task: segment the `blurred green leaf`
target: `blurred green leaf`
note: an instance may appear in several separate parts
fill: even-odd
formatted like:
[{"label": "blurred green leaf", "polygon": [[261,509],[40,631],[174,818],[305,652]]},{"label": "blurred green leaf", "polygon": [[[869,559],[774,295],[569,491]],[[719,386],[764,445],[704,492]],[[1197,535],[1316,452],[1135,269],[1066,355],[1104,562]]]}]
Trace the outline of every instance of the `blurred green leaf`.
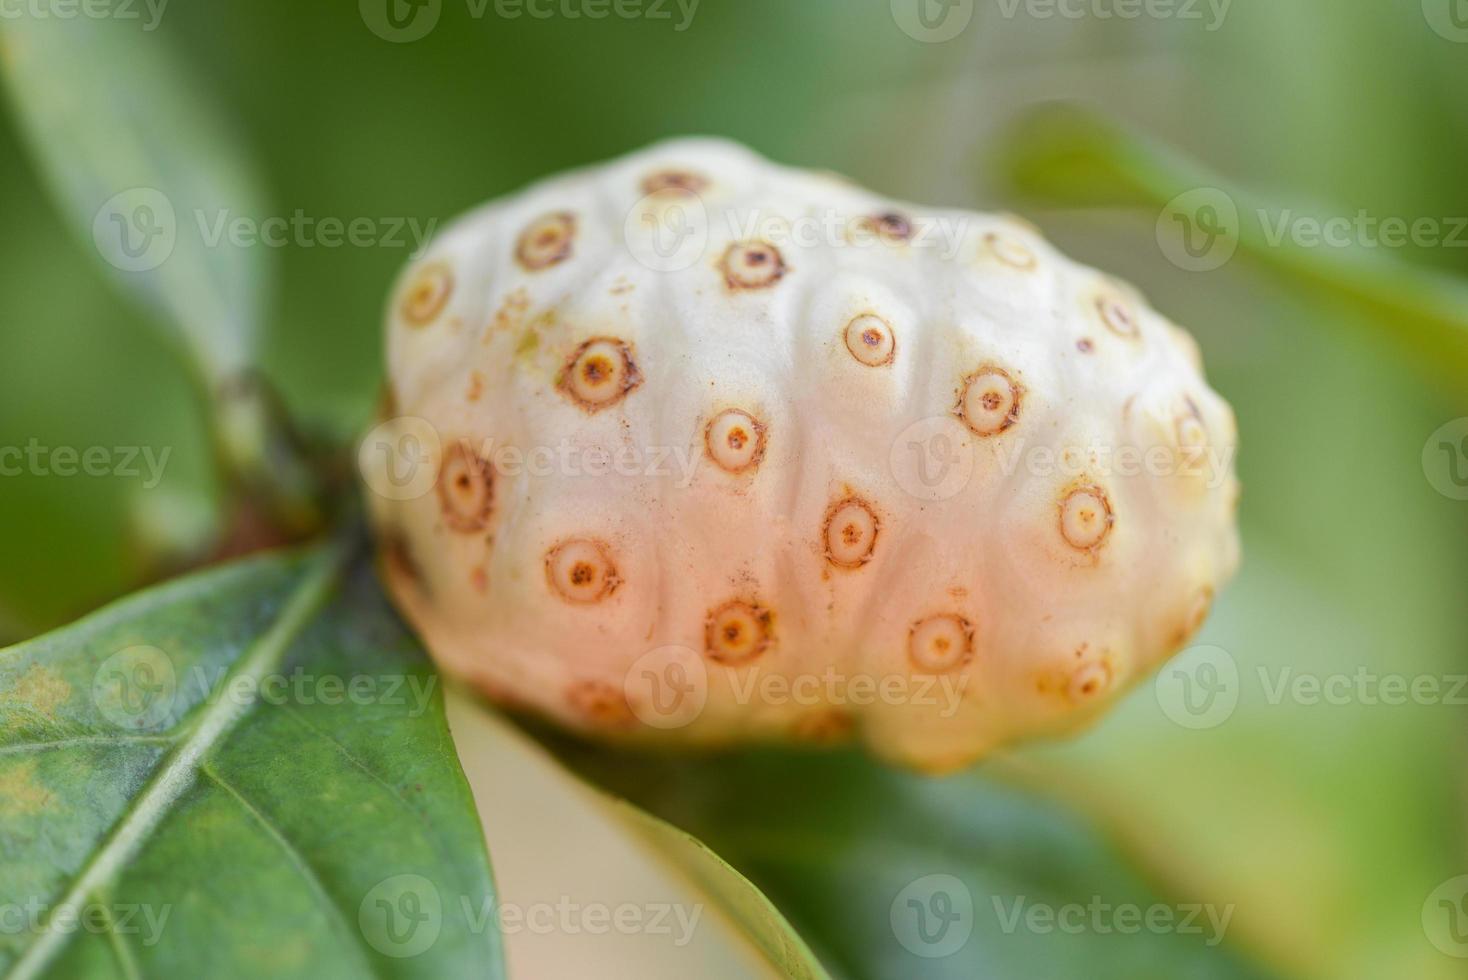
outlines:
[{"label": "blurred green leaf", "polygon": [[14,110],[27,133],[35,157],[71,227],[84,236],[117,282],[156,314],[157,320],[184,349],[203,386],[213,387],[253,364],[269,282],[262,249],[232,245],[228,235],[213,236],[221,218],[262,215],[264,195],[244,143],[226,126],[226,118],[162,38],[120,18],[58,16],[59,0],[43,0],[22,16],[4,18],[2,63]]},{"label": "blurred green leaf", "polygon": [[764,894],[722,858],[696,837],[666,823],[623,801],[607,800],[608,808],[622,824],[677,866],[728,913],[780,975],[795,980],[828,980],[828,975],[806,944]]},{"label": "blurred green leaf", "polygon": [[[792,754],[767,751],[689,758],[607,751],[555,739],[557,750],[575,771],[702,840],[764,890],[838,977],[859,978],[1085,977],[1094,979],[1147,977],[1236,978],[1268,976],[1223,944],[1233,907],[1224,895],[1194,902],[1168,900],[1152,889],[1092,827],[1050,804],[972,773],[940,781],[892,771],[856,754]],[[1128,927],[1117,907],[1167,910],[1174,927]],[[1177,928],[1196,906],[1196,918]]]},{"label": "blurred green leaf", "polygon": [[[1463,506],[1434,490],[1423,449],[1433,430],[1459,413],[1464,392],[1463,322],[1468,312],[1460,280],[1391,258],[1396,250],[1300,249],[1261,238],[1256,213],[1331,214],[1299,196],[1251,195],[1182,154],[1076,109],[1051,106],[1027,118],[1006,150],[1009,177],[1030,195],[1064,206],[1133,206],[1167,222],[1174,196],[1199,188],[1220,188],[1248,219],[1237,242],[1243,256],[1213,273],[1193,273],[1158,262],[1165,242],[1113,215],[1087,214],[1078,223],[1103,232],[1089,259],[1101,265],[1128,249],[1152,292],[1168,294],[1167,312],[1200,331],[1212,382],[1238,409],[1246,563],[1199,642],[1224,648],[1238,665],[1243,690],[1236,713],[1218,728],[1187,732],[1163,714],[1154,688],[1142,688],[1085,738],[1019,752],[1038,787],[1055,788],[1120,832],[1171,879],[1207,895],[1224,888],[1239,897],[1237,933],[1279,965],[1305,976],[1459,977],[1461,967],[1424,936],[1423,903],[1432,890],[1464,869],[1462,710],[1443,703],[1370,704],[1354,691],[1357,675],[1450,685],[1462,672]],[[1206,135],[1230,134],[1234,149],[1271,174],[1283,135],[1245,137],[1205,115],[1198,128]],[[1267,687],[1289,677],[1349,683],[1347,703],[1304,703]],[[1336,85],[1311,94],[1343,106],[1363,140],[1378,134]],[[1340,172],[1305,139],[1296,164],[1322,172],[1314,191]],[[1441,195],[1422,214],[1463,214]],[[1445,399],[1423,382],[1423,369],[1447,383]],[[1275,19],[1261,7],[1250,12],[1263,33]],[[1380,187],[1388,208],[1401,187]],[[1277,283],[1260,282],[1260,270],[1277,272]],[[1454,250],[1440,247],[1439,263],[1454,260]],[[1297,47],[1281,34],[1280,50]]]},{"label": "blurred green leaf", "polygon": [[[0,604],[13,614],[16,641],[65,624],[101,603],[134,590],[140,581],[156,576],[160,556],[198,551],[217,526],[219,493],[212,457],[193,393],[168,349],[88,266],[45,209],[43,195],[23,167],[15,167],[0,193],[0,210],[17,225],[14,234],[0,238],[0,265],[27,288],[6,294],[0,341],[0,451],[70,447],[79,453],[104,446],[114,470],[103,476],[57,476],[53,467],[7,466],[0,488]],[[159,523],[148,515],[166,513],[171,529],[165,539],[152,533]],[[167,462],[160,476],[150,472],[145,454]],[[195,533],[185,534],[178,517],[186,516]],[[0,138],[1,154],[14,146]]]},{"label": "blurred green leaf", "polygon": [[[1185,228],[1222,234],[1211,243],[1216,248],[1230,240],[1271,269],[1327,299],[1350,304],[1367,314],[1378,331],[1415,358],[1419,364],[1461,393],[1468,370],[1468,280],[1411,265],[1355,241],[1348,246],[1306,247],[1289,236],[1272,236],[1270,216],[1311,213],[1298,207],[1285,207],[1234,184],[1184,154],[1133,133],[1087,109],[1064,103],[1035,109],[1012,128],[1000,152],[1003,168],[1018,191],[1048,203],[1076,207],[1124,206],[1156,209],[1162,224],[1181,217]],[[1214,212],[1202,219],[1198,207],[1212,207]],[[1216,211],[1233,209],[1232,219]],[[1337,209],[1326,215],[1347,213]]]},{"label": "blurred green leaf", "polygon": [[494,892],[481,829],[447,729],[436,675],[419,646],[390,611],[370,571],[331,546],[299,556],[266,557],[187,578],[119,603],[69,628],[0,652],[0,903],[28,917],[0,932],[0,974],[15,978],[274,976],[291,977],[502,977],[501,941],[491,915]]},{"label": "blurred green leaf", "polygon": [[298,536],[319,526],[315,480],[303,461],[305,449],[256,368],[263,312],[273,285],[260,239],[233,236],[233,223],[241,219],[260,222],[266,214],[263,188],[249,152],[164,38],[122,17],[66,16],[56,8],[61,0],[47,0],[4,23],[2,59],[11,99],[44,176],[72,228],[86,237],[114,281],[152,313],[152,319],[180,346],[199,391],[218,465],[240,498],[259,499],[286,534]]},{"label": "blurred green leaf", "polygon": [[460,705],[470,712],[454,722],[455,737],[461,753],[471,753],[480,767],[488,757],[503,764],[507,744],[538,770],[544,768],[575,787],[613,824],[641,843],[648,858],[661,859],[714,907],[720,909],[757,954],[771,967],[773,974],[793,980],[827,980],[828,975],[804,941],[775,906],[751,882],[693,835],[670,825],[623,800],[613,798],[561,766],[545,745],[505,718],[497,710],[460,688]]}]

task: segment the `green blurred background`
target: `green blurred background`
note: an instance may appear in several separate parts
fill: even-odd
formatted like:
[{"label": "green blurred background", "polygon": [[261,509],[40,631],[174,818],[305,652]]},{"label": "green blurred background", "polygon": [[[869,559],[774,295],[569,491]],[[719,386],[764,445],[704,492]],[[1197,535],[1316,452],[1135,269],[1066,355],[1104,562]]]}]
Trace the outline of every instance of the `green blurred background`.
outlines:
[{"label": "green blurred background", "polygon": [[[1103,17],[1128,5],[1089,0],[1067,9],[983,0],[957,38],[928,44],[903,32],[888,0],[702,0],[684,31],[676,4],[670,20],[507,17],[444,0],[437,27],[415,43],[390,43],[369,30],[355,4],[261,0],[172,4],[143,42],[175,48],[261,159],[271,215],[440,221],[540,176],[684,133],[727,135],[785,163],[839,170],[899,199],[1024,213],[1074,256],[1131,280],[1201,341],[1211,382],[1235,405],[1241,423],[1245,568],[1199,642],[1224,648],[1241,672],[1238,708],[1224,724],[1194,731],[1169,722],[1149,685],[1086,738],[1017,753],[994,768],[1093,813],[1175,893],[1239,906],[1229,935],[1292,977],[1451,977],[1468,973],[1433,943],[1423,904],[1439,884],[1465,872],[1464,704],[1272,703],[1258,672],[1449,677],[1468,671],[1468,505],[1436,491],[1422,460],[1430,434],[1468,411],[1468,378],[1426,371],[1390,316],[1370,317],[1241,253],[1215,272],[1184,272],[1158,246],[1156,206],[1066,207],[1021,192],[1005,151],[1013,122],[1044,101],[1077,100],[1299,213],[1438,219],[1468,216],[1468,34],[1434,29],[1457,0],[1341,4],[1335,0],[1236,0],[1226,7],[1163,5],[1172,16]],[[172,450],[162,486],[146,490],[139,478],[0,477],[0,638],[17,639],[61,622],[133,587],[144,570],[138,541],[207,524],[217,504],[203,424],[179,358],[107,282],[89,240],[57,215],[11,112],[0,132],[0,269],[0,446],[147,446]],[[344,439],[368,417],[378,388],[383,297],[408,248],[272,248],[278,284],[269,306],[266,367],[298,414]],[[1468,277],[1468,235],[1459,246],[1393,249],[1396,259]]]}]

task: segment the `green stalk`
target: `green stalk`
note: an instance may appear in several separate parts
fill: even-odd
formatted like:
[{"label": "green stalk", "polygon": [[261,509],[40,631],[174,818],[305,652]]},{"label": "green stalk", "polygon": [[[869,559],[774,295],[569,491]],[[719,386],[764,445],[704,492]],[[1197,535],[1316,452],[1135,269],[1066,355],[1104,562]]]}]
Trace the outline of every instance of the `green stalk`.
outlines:
[{"label": "green stalk", "polygon": [[[322,528],[326,520],[323,483],[309,446],[293,424],[288,411],[263,376],[253,372],[243,372],[213,384],[201,383],[201,397],[218,471],[225,483],[228,502],[236,511],[236,520],[261,521],[259,533],[288,540],[299,540]],[[236,527],[235,535],[250,529]]]}]

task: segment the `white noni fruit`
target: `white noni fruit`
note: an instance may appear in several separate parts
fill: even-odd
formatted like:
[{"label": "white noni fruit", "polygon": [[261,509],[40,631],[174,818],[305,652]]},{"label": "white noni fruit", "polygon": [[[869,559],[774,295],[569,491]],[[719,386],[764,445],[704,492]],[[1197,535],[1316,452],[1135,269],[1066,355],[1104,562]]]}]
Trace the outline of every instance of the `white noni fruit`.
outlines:
[{"label": "white noni fruit", "polygon": [[387,317],[387,418],[363,445],[361,459],[390,591],[444,668],[512,707],[535,710],[577,730],[708,744],[762,739],[861,740],[882,757],[936,772],[962,766],[1017,738],[1065,730],[1088,718],[1189,640],[1238,562],[1233,413],[1204,381],[1195,343],[1120,282],[1060,256],[1029,225],[1009,217],[897,204],[830,175],[779,167],[734,144],[673,141],[601,166],[554,178],[463,217],[406,270]]}]

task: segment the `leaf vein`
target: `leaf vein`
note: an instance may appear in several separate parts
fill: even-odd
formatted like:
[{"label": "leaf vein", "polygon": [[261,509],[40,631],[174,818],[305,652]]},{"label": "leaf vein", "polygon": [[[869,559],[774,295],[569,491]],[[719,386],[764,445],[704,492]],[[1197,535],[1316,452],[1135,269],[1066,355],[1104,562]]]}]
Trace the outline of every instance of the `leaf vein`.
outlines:
[{"label": "leaf vein", "polygon": [[98,906],[101,910],[106,922],[108,942],[127,980],[142,980],[142,975],[136,960],[123,935],[119,932],[112,908],[106,901],[102,901],[99,896]]},{"label": "leaf vein", "polygon": [[333,745],[345,759],[382,787],[397,800],[411,813],[418,817],[419,813],[408,798],[404,796],[398,788],[387,782],[346,746],[333,736],[311,724],[297,709],[287,706],[285,710],[288,717],[307,730]]},{"label": "leaf vein", "polygon": [[339,931],[348,939],[348,943],[362,958],[371,976],[378,976],[371,957],[362,946],[362,939],[346,919],[321,877],[298,847],[294,845],[276,823],[212,766],[205,762],[199,770],[212,781],[265,831],[316,895]]},{"label": "leaf vein", "polygon": [[0,756],[37,753],[87,745],[116,746],[138,744],[172,745],[179,741],[178,736],[85,736],[44,742],[19,743],[12,745],[0,746]]},{"label": "leaf vein", "polygon": [[[145,788],[124,811],[105,839],[79,871],[70,888],[51,907],[57,909],[77,906],[82,898],[111,880],[152,836],[171,806],[193,785],[205,757],[218,743],[227,738],[239,720],[255,707],[255,700],[222,700],[208,706],[189,726],[173,753],[166,759]],[[281,662],[297,636],[334,589],[345,557],[343,549],[332,548],[322,552],[307,568],[274,622],[253,642],[225,679],[226,684],[238,677],[258,680]],[[72,935],[56,930],[46,930],[25,950],[8,975],[11,980],[35,979]]]}]

